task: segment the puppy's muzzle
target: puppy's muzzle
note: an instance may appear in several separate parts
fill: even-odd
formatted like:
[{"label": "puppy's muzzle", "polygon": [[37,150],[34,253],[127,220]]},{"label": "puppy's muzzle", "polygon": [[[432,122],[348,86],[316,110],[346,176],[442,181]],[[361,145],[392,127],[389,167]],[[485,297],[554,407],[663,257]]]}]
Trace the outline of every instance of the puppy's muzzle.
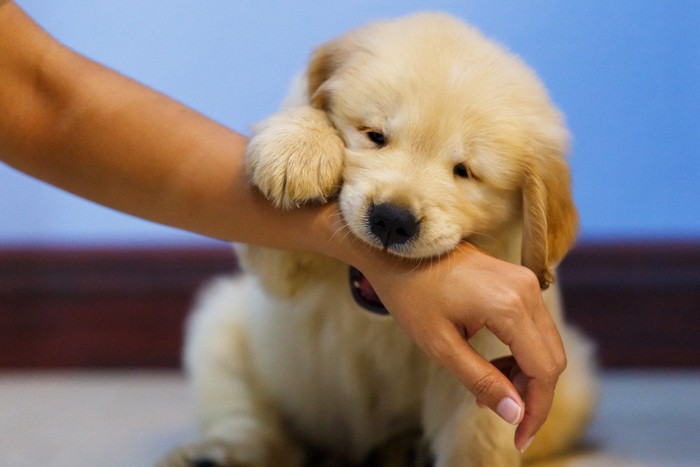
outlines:
[{"label": "puppy's muzzle", "polygon": [[371,233],[376,237],[385,248],[406,243],[417,236],[420,226],[419,222],[410,210],[388,203],[383,203],[376,205],[372,204],[368,211],[368,222]]}]

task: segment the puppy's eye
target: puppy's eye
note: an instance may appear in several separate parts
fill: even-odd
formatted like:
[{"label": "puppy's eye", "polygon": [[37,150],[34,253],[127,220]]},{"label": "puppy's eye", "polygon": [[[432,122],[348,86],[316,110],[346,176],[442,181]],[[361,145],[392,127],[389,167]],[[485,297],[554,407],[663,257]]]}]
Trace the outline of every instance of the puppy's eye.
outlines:
[{"label": "puppy's eye", "polygon": [[366,134],[369,140],[373,142],[375,144],[380,147],[384,147],[386,144],[386,139],[384,134],[379,132],[373,131],[367,131]]},{"label": "puppy's eye", "polygon": [[470,171],[465,164],[461,163],[454,165],[453,171],[454,175],[461,178],[471,178],[472,176],[471,172]]}]

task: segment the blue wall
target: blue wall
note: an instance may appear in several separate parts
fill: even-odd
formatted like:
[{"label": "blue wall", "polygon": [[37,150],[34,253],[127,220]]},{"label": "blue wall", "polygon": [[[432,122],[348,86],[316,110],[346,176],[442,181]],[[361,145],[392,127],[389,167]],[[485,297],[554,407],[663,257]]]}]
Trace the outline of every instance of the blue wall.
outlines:
[{"label": "blue wall", "polygon": [[[126,0],[111,2],[88,0],[17,0],[42,26],[69,46],[175,98],[244,134],[250,124],[273,112],[286,90],[289,78],[302,67],[311,49],[325,40],[374,18],[391,17],[418,10],[439,9],[461,16],[521,56],[537,70],[566,116],[575,139],[572,156],[576,200],[581,212],[583,239],[700,237],[700,47],[700,5],[695,1],[535,1],[499,2],[490,0],[421,2],[415,1],[242,1]],[[0,165],[0,244],[200,242],[200,238],[116,213],[37,182]]]}]

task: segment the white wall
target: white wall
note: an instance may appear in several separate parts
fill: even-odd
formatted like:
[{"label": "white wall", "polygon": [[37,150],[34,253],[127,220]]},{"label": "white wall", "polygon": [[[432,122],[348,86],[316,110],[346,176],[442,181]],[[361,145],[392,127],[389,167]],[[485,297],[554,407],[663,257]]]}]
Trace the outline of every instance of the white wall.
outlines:
[{"label": "white wall", "polygon": [[[374,18],[390,17],[424,9],[442,9],[465,19],[525,58],[546,82],[556,103],[566,114],[575,139],[572,157],[576,198],[581,213],[583,238],[672,237],[700,238],[700,111],[700,9],[694,0],[668,2],[648,1],[433,1],[253,1],[124,0],[117,2],[86,0],[17,0],[40,24],[66,44],[193,107],[216,120],[245,133],[250,124],[273,112],[286,89],[289,78],[302,67],[312,48],[327,39]],[[0,165],[0,244],[157,243],[200,242],[201,238],[119,214],[66,194]]]}]

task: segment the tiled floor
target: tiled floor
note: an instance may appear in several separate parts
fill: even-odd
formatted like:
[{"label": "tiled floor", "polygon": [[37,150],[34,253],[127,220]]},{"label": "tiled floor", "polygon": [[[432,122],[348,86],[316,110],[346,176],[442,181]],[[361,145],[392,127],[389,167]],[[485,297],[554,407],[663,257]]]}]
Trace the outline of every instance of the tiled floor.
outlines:
[{"label": "tiled floor", "polygon": [[[175,373],[140,372],[98,373],[0,373],[0,467],[83,467],[128,467],[149,466],[170,448],[194,436],[193,418],[189,403],[187,386],[182,377]],[[570,458],[549,462],[546,466],[700,466],[700,371],[694,372],[609,372],[604,375],[603,392],[599,413],[590,430],[585,449]]]}]

